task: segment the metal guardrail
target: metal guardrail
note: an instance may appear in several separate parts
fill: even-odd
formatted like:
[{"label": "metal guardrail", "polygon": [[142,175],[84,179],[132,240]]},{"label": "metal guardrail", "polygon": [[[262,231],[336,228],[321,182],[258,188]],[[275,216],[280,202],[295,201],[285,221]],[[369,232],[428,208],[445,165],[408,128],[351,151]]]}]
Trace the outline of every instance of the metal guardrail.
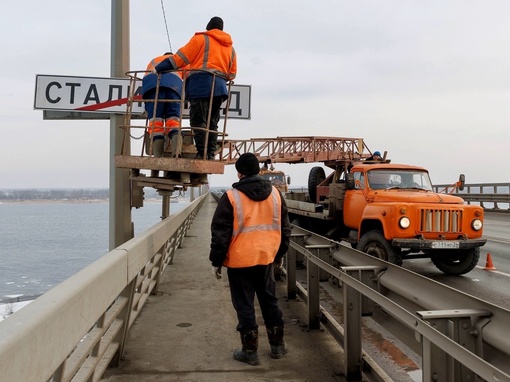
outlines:
[{"label": "metal guardrail", "polygon": [[[465,187],[463,191],[454,192],[453,195],[461,197],[469,204],[474,203],[479,203],[480,206],[485,209],[496,210],[510,211],[510,183],[474,183],[472,184],[465,184]],[[440,192],[442,189],[449,193],[455,187],[451,185],[434,185],[433,187],[436,192]],[[500,206],[500,204],[506,204],[506,208]],[[492,207],[484,204],[486,203],[492,204]]]},{"label": "metal guardrail", "polygon": [[187,207],[171,217],[163,220],[140,235],[123,244],[41,296],[0,323],[0,380],[5,381],[47,381],[58,382],[99,381],[108,365],[118,365],[123,353],[127,333],[150,294],[156,293],[160,276],[167,266],[172,263],[174,255],[208,194],[197,199]]},{"label": "metal guardrail", "polygon": [[[392,264],[383,261],[293,225],[291,247],[287,255],[286,271],[287,275],[288,299],[294,299],[297,293],[303,294],[308,306],[309,329],[319,329],[321,322],[344,349],[344,359],[347,380],[360,380],[364,364],[372,365],[372,370],[379,370],[361,349],[361,330],[362,314],[368,314],[375,304],[414,332],[417,339],[422,345],[422,365],[423,381],[459,381],[483,379],[487,381],[510,381],[510,337],[505,335],[510,319],[510,311],[483,301]],[[320,304],[320,281],[325,275],[331,279],[337,280],[343,291],[343,328]],[[296,261],[299,256],[306,261],[307,269],[306,290],[296,283]],[[371,380],[384,380],[378,375],[365,375]]]}]

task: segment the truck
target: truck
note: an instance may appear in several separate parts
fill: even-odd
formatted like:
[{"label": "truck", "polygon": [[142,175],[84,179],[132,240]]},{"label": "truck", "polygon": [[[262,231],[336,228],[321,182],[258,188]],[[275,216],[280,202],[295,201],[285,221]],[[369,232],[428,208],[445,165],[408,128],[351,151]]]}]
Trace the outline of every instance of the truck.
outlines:
[{"label": "truck", "polygon": [[[404,164],[393,164],[387,159],[380,162],[347,160],[324,163],[334,170],[327,176],[323,167],[317,166],[311,169],[308,178],[308,193],[292,191],[285,194],[291,222],[306,229],[337,241],[347,241],[354,248],[383,260],[402,265],[403,260],[414,258],[430,258],[435,266],[446,275],[461,275],[470,271],[478,264],[481,248],[487,240],[482,238],[484,212],[481,206],[465,204],[462,198],[443,192],[435,192],[427,170],[422,167]],[[461,175],[452,190],[464,188],[465,176]]]},{"label": "truck", "polygon": [[276,170],[272,163],[270,159],[264,161],[263,165],[260,170],[259,174],[262,178],[270,181],[274,187],[278,189],[282,194],[288,193],[288,185],[290,185],[290,177],[285,175],[283,171]]}]

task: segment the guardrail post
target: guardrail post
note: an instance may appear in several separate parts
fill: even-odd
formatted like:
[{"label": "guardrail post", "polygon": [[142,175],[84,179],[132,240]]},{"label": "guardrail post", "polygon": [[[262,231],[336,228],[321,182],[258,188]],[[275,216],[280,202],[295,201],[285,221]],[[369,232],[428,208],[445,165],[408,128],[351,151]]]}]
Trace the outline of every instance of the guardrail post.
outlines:
[{"label": "guardrail post", "polygon": [[295,300],[297,296],[297,292],[296,281],[297,280],[296,273],[296,250],[290,246],[286,255],[286,264],[287,286],[287,298],[290,300]]},{"label": "guardrail post", "polygon": [[[296,299],[297,295],[297,288],[296,283],[297,279],[296,275],[297,261],[297,250],[290,245],[287,254],[286,258],[287,284],[287,297],[290,301]],[[291,233],[291,242],[293,242],[300,246],[304,246],[304,240],[306,236],[304,233]]]},{"label": "guardrail post", "polygon": [[[309,250],[316,250],[315,256],[327,263],[332,265],[332,261],[331,250],[336,245],[332,244],[320,244],[316,245],[305,245],[305,248]],[[324,270],[319,270],[319,281],[327,281],[329,278],[329,273]]]},{"label": "guardrail post", "polygon": [[309,323],[308,325],[310,330],[320,330],[320,301],[319,266],[310,261],[307,261],[307,280],[308,302],[308,317]]},{"label": "guardrail post", "polygon": [[[344,351],[346,374],[347,381],[362,381],[362,330],[361,325],[362,321],[361,317],[362,307],[362,294],[345,283],[343,284],[344,338]],[[341,269],[349,275],[357,280],[361,280],[361,271],[356,267],[342,267]]]},{"label": "guardrail post", "polygon": [[[481,318],[485,318],[491,316],[490,312],[485,310],[471,309],[456,309],[454,310],[422,311],[418,311],[417,314],[421,319],[426,321],[437,330],[463,346],[465,348],[481,357],[482,357],[483,348],[478,345],[478,338],[482,335],[480,328],[476,323]],[[475,381],[477,377],[475,372],[466,367],[449,355],[454,351],[447,348],[440,348],[432,343],[429,339],[422,337],[422,359],[423,381]]]}]

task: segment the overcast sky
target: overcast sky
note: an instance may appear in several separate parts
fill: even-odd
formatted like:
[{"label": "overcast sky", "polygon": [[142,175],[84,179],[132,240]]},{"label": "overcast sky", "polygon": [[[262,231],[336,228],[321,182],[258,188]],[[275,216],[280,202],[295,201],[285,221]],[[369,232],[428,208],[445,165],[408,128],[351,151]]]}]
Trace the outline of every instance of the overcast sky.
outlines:
[{"label": "overcast sky", "polygon": [[[393,163],[410,163],[428,168],[434,184],[455,182],[460,172],[465,173],[467,183],[492,182],[510,182],[510,173],[506,166],[510,144],[510,0],[430,0],[426,1],[334,0],[303,1],[299,0],[255,0],[248,2],[229,0],[178,1],[163,0],[172,49],[176,50],[187,42],[194,32],[203,30],[212,15],[224,18],[226,32],[231,34],[238,57],[238,84],[251,85],[251,120],[231,120],[226,127],[231,139],[285,136],[330,136],[363,138],[371,150],[387,151]],[[1,188],[42,188],[109,187],[109,121],[44,121],[42,111],[34,110],[35,74],[110,77],[110,58],[111,2],[106,0],[69,1],[57,0],[46,2],[33,0],[28,2],[12,1],[3,3],[0,18],[0,73],[1,81],[0,136]],[[130,70],[144,70],[149,59],[169,49],[160,0],[130,0]],[[294,186],[306,185],[309,165],[276,165],[290,174]],[[211,186],[226,186],[236,180],[233,166],[227,166],[225,174],[210,177]]]}]

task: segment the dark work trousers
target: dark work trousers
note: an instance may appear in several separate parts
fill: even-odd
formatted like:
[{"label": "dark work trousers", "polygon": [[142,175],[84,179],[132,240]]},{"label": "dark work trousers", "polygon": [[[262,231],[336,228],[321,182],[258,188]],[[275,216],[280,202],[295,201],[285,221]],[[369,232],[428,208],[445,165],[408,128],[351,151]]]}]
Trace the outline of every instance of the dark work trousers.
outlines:
[{"label": "dark work trousers", "polygon": [[[158,102],[156,108],[156,114],[154,117],[154,102],[148,100],[145,104],[145,109],[149,120],[155,117],[164,119],[172,117],[176,117],[180,118],[180,108],[181,110],[180,102]],[[158,95],[158,99],[163,100],[173,100],[178,101],[182,98],[177,92],[170,88],[160,87]],[[156,95],[156,89],[154,88],[144,93],[143,97],[147,99],[155,99]]]},{"label": "dark work trousers", "polygon": [[237,313],[238,321],[237,329],[239,332],[252,330],[258,328],[256,320],[254,304],[254,298],[256,294],[261,310],[265,325],[269,327],[283,325],[282,313],[278,305],[278,301],[275,291],[276,286],[273,269],[273,263],[266,266],[261,265],[245,268],[228,268],[228,276],[230,287],[232,302]]},{"label": "dark work trousers", "polygon": [[[190,127],[199,127],[206,128],[207,126],[210,98],[202,98],[190,99]],[[218,130],[218,123],[220,119],[220,113],[221,105],[227,97],[221,96],[213,97],[209,130],[215,132]],[[204,153],[206,136],[207,132],[204,130],[195,130],[193,132],[195,143],[199,156],[203,156]],[[216,133],[209,133],[207,148],[207,155],[215,155],[217,139],[218,138]]]}]

